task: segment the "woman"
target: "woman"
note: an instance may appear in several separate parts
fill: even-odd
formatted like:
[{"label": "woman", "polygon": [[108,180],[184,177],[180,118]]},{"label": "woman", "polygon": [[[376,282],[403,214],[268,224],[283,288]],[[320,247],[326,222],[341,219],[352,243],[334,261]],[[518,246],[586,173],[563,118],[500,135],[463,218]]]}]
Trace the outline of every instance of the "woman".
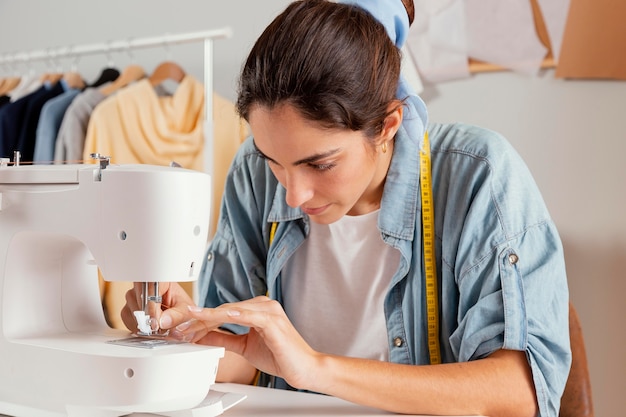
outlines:
[{"label": "woman", "polygon": [[[507,416],[556,416],[570,361],[567,325],[568,295],[561,243],[537,188],[521,159],[502,137],[491,131],[467,125],[429,125],[434,208],[440,355],[443,364],[431,366],[428,341],[420,188],[420,149],[425,149],[426,111],[420,99],[409,91],[400,76],[400,47],[408,32],[409,18],[401,0],[381,2],[363,0],[351,5],[318,0],[292,3],[259,37],[242,71],[237,107],[254,134],[239,150],[228,175],[217,233],[210,246],[200,285],[200,299],[204,308],[196,307],[178,285],[163,286],[165,305],[172,306],[160,316],[160,326],[185,340],[226,347],[229,352],[220,365],[218,380],[252,383],[260,370],[277,387],[310,390],[398,413]],[[137,308],[137,292],[128,292],[124,317],[129,328],[135,329],[131,311]]]}]

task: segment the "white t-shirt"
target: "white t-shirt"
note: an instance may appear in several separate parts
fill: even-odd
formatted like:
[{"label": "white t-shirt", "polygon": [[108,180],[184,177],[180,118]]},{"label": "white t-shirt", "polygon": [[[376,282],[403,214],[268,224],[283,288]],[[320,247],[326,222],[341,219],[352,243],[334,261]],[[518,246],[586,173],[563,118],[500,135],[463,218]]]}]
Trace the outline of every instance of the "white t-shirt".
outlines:
[{"label": "white t-shirt", "polygon": [[322,225],[311,222],[310,235],[288,262],[282,273],[282,287],[284,307],[288,316],[296,328],[313,349],[321,352],[352,357],[385,360],[389,359],[389,345],[384,312],[384,299],[393,275],[397,269],[400,255],[399,251],[384,243],[377,227],[378,210],[361,216],[346,216],[331,225]]}]

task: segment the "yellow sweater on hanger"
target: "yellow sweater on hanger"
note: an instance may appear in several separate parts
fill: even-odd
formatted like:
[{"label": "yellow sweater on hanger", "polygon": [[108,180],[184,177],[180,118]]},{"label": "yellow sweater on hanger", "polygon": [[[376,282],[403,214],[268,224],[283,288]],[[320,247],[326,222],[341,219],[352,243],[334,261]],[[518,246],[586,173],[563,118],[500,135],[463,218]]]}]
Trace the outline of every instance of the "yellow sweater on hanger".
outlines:
[{"label": "yellow sweater on hanger", "polygon": [[185,168],[203,170],[203,149],[204,139],[203,130],[204,96],[203,85],[188,74],[178,86],[173,95],[160,97],[147,79],[143,79],[120,90],[100,103],[94,110],[89,121],[83,153],[83,159],[88,160],[91,153],[98,153],[111,157],[111,162],[116,164],[137,163],[167,166],[174,160]]}]

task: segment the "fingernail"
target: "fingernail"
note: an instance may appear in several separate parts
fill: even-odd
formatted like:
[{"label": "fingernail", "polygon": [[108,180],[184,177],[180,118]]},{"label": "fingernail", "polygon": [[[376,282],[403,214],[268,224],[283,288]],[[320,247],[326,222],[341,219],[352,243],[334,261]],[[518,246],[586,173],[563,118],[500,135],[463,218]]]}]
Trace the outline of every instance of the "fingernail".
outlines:
[{"label": "fingernail", "polygon": [[160,329],[159,325],[159,321],[155,318],[151,318],[150,321],[150,326],[152,330],[153,331],[157,331]]},{"label": "fingernail", "polygon": [[196,306],[188,305],[188,310],[191,312],[201,312],[203,310],[202,307]]},{"label": "fingernail", "polygon": [[160,317],[159,322],[160,328],[164,329],[168,329],[171,327],[172,323],[172,319],[168,314],[164,314]]},{"label": "fingernail", "polygon": [[233,317],[239,316],[241,315],[240,311],[234,310],[227,310],[227,315]]}]

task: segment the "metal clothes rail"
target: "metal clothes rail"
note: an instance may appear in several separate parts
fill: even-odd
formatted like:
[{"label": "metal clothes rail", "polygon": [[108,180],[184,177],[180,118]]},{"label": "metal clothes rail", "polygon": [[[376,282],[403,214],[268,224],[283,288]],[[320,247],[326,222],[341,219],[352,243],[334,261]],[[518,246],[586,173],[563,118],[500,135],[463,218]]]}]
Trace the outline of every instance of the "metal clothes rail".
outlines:
[{"label": "metal clothes rail", "polygon": [[213,40],[232,37],[232,30],[226,27],[212,30],[173,34],[165,34],[160,36],[136,38],[81,45],[73,45],[55,48],[50,48],[25,52],[18,52],[11,54],[0,54],[0,65],[7,64],[25,63],[30,61],[53,60],[73,57],[77,58],[85,55],[104,54],[153,47],[160,47],[193,42],[204,42],[204,96],[205,102],[203,131],[205,140],[203,157],[204,165],[204,171],[213,177],[214,134],[213,117]]}]

